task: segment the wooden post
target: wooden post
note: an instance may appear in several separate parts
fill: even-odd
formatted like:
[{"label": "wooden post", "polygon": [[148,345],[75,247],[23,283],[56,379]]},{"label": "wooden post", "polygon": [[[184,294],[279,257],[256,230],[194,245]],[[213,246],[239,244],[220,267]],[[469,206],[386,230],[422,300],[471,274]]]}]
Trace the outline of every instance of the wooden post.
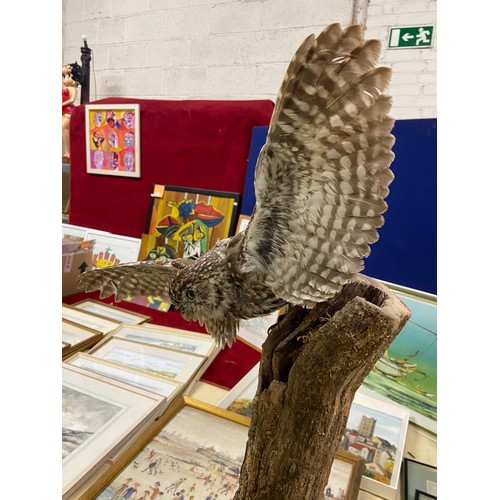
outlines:
[{"label": "wooden post", "polygon": [[263,346],[257,394],[254,399],[246,451],[235,500],[306,500],[324,499],[324,492],[336,452],[345,429],[354,395],[362,382],[411,316],[410,311],[389,289],[377,281],[360,275],[358,280],[345,286],[341,293],[331,301],[321,303],[311,310],[294,307],[270,332]]},{"label": "wooden post", "polygon": [[90,66],[92,55],[91,57],[92,52],[88,45],[86,40],[84,38],[84,46],[80,48],[81,52],[81,56],[82,68],[84,76],[84,80],[81,86],[80,99],[80,105],[88,103],[90,99]]}]

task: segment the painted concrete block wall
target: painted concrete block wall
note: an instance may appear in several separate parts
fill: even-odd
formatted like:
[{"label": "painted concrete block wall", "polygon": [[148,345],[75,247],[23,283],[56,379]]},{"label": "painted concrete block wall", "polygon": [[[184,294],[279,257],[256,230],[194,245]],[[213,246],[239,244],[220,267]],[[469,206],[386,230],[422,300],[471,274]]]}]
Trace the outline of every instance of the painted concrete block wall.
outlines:
[{"label": "painted concrete block wall", "polygon": [[[437,25],[436,0],[370,0],[367,12],[366,36],[370,38],[377,38],[383,41],[382,61],[393,69],[393,77],[390,90],[394,101],[393,115],[398,119],[421,118],[435,118],[437,114],[436,106],[437,68]],[[388,49],[389,27],[418,26],[427,26],[434,25],[433,46],[429,48]]]},{"label": "painted concrete block wall", "polygon": [[318,33],[330,22],[341,22],[344,26],[353,22],[353,13],[361,4],[365,7],[367,36],[382,39],[384,46],[382,62],[393,67],[394,75],[391,92],[394,97],[393,117],[398,118],[436,117],[436,48],[386,50],[390,26],[427,25],[436,23],[436,0],[301,0],[63,0],[62,64],[80,60],[80,48],[84,33],[93,52],[91,83],[91,100],[114,96],[159,99],[275,99],[287,65],[295,50],[304,38],[311,33]]}]

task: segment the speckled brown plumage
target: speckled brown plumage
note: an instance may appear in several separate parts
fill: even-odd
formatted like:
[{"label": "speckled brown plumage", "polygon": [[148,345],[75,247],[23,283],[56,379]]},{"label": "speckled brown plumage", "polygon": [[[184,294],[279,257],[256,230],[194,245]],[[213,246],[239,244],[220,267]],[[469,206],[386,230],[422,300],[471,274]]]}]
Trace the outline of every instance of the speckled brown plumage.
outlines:
[{"label": "speckled brown plumage", "polygon": [[385,200],[393,175],[389,168],[394,156],[391,150],[395,139],[390,133],[395,121],[388,116],[392,100],[384,94],[390,82],[391,72],[388,68],[376,67],[380,53],[380,41],[364,40],[361,26],[351,26],[344,29],[338,24],[332,24],[317,37],[311,35],[300,46],[290,64],[278,95],[266,142],[259,155],[255,176],[256,205],[250,222],[245,232],[223,240],[197,260],[168,259],[119,265],[86,272],[80,277],[80,284],[86,291],[101,290],[101,296],[115,295],[117,301],[129,296],[148,295],[160,296],[178,308],[186,319],[200,321],[220,344],[233,343],[240,320],[268,313],[288,302],[308,307],[332,297],[363,268],[363,259],[371,253],[369,245],[375,242],[387,207]]}]

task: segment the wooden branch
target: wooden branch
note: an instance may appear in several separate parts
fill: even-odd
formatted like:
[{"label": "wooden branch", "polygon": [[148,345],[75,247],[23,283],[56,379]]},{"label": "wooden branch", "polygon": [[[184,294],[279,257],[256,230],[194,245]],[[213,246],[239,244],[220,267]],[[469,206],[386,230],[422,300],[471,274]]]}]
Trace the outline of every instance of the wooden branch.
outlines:
[{"label": "wooden branch", "polygon": [[320,303],[310,311],[295,306],[270,332],[263,346],[257,394],[254,399],[246,451],[235,500],[323,499],[334,457],[345,429],[351,405],[357,389],[410,317],[410,311],[387,287],[373,279],[360,275],[356,282],[348,284],[332,301]]}]

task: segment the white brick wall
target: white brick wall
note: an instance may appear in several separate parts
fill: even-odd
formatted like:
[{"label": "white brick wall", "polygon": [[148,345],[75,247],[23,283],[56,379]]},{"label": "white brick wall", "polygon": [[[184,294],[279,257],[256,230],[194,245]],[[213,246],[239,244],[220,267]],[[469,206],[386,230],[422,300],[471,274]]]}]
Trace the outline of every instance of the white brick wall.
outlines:
[{"label": "white brick wall", "polygon": [[[318,33],[330,22],[340,22],[345,25],[353,21],[353,0],[196,0],[63,0],[63,46],[62,63],[80,61],[81,35],[85,34],[93,51],[93,73],[91,81],[91,100],[114,96],[132,96],[142,98],[187,99],[255,99],[266,98],[274,100],[288,62],[299,44],[309,33]],[[394,74],[391,92],[394,97],[393,115],[397,118],[436,117],[436,43],[432,49],[386,49],[389,27],[436,23],[436,0],[362,0],[367,3],[367,36],[381,39],[383,43],[382,63],[392,66]]]},{"label": "white brick wall", "polygon": [[[437,45],[437,27],[436,0],[370,0],[367,13],[366,36],[372,38],[378,38],[383,41],[382,61],[393,68],[393,79],[390,91],[393,96],[393,116],[399,119],[422,118],[433,118],[437,116],[437,99],[436,94],[437,72],[436,67]],[[433,47],[420,49],[387,49],[388,36],[390,27],[413,26],[434,24]]]}]

